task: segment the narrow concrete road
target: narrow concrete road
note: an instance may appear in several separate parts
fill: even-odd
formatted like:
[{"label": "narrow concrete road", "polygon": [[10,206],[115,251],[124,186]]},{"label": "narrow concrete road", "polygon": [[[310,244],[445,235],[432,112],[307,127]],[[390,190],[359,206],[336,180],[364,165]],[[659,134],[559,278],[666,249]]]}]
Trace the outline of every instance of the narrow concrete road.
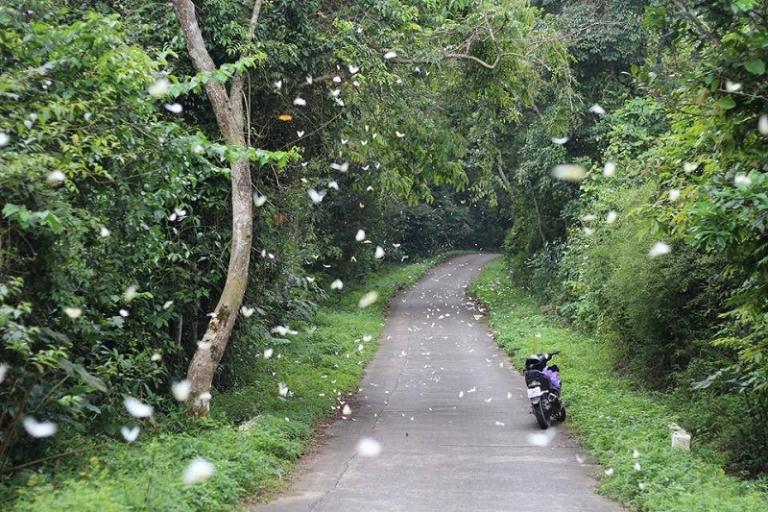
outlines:
[{"label": "narrow concrete road", "polygon": [[[478,306],[465,296],[466,287],[493,256],[476,254],[457,257],[435,268],[414,287],[399,294],[393,300],[379,351],[368,367],[359,394],[352,402],[352,420],[337,420],[321,440],[316,450],[305,458],[287,493],[269,504],[252,506],[251,511],[268,512],[326,511],[331,512],[409,512],[492,511],[541,512],[567,511],[602,512],[623,510],[618,506],[592,492],[596,482],[589,476],[600,468],[577,462],[578,450],[562,431],[545,447],[530,446],[527,435],[540,433],[530,409],[523,380],[491,338]],[[361,457],[355,450],[359,438],[374,437],[383,447],[378,457]]]}]

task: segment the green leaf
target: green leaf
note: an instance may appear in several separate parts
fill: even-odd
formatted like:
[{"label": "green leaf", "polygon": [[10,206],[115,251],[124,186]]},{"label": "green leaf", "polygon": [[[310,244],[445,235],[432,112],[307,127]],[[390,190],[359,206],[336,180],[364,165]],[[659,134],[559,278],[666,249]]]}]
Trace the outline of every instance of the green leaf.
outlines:
[{"label": "green leaf", "polygon": [[13,215],[17,213],[21,208],[20,206],[10,203],[6,203],[4,207],[3,208],[2,213],[5,218],[9,218]]},{"label": "green leaf", "polygon": [[722,96],[718,102],[719,106],[724,109],[727,110],[733,109],[736,105],[735,101],[732,97],[728,96]]},{"label": "green leaf", "polygon": [[760,75],[764,74],[766,68],[765,63],[760,59],[756,58],[748,61],[744,63],[745,69],[751,73],[756,75]]}]

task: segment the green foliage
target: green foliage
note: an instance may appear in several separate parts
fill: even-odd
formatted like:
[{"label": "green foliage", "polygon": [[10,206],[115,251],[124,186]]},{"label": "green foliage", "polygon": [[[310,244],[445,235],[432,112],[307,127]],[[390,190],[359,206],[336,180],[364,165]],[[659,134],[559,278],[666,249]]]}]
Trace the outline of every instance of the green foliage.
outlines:
[{"label": "green foliage", "polygon": [[[522,365],[524,355],[556,349],[563,352],[557,357],[564,384],[563,396],[568,406],[569,419],[582,441],[604,467],[613,469],[613,474],[601,476],[600,491],[640,511],[760,511],[768,507],[768,495],[764,490],[726,475],[719,465],[720,460],[694,439],[691,453],[673,450],[670,445],[670,424],[680,421],[677,404],[662,394],[641,390],[611,369],[613,344],[560,327],[555,320],[540,313],[535,302],[524,292],[510,285],[509,275],[501,260],[488,265],[471,287],[471,293],[490,307],[490,323],[498,343]],[[634,462],[639,462],[641,471],[634,470]],[[633,450],[639,451],[639,458],[633,458]]]},{"label": "green foliage", "polygon": [[[765,422],[761,420],[768,398],[765,259],[765,136],[757,130],[758,118],[764,113],[765,83],[763,79],[766,35],[762,5],[725,1],[710,2],[649,2],[643,23],[638,23],[644,2],[539,2],[570,42],[579,94],[606,107],[607,114],[596,118],[576,115],[568,133],[572,139],[561,148],[547,144],[546,119],[527,129],[526,144],[516,144],[507,158],[523,171],[515,215],[504,248],[517,283],[530,288],[539,300],[555,305],[562,316],[611,343],[612,364],[641,377],[645,385],[675,393],[687,422],[720,452],[729,470],[756,475],[766,471]],[[583,163],[588,176],[567,195],[552,193],[559,187],[545,174],[558,160]],[[671,254],[651,258],[649,249],[659,241],[671,245]],[[708,406],[720,411],[719,416],[696,412]],[[605,165],[615,168],[615,176],[602,175]]]},{"label": "green foliage", "polygon": [[[338,297],[329,297],[309,321],[295,326],[302,332],[283,342],[265,337],[251,343],[257,348],[234,363],[240,383],[237,389],[214,394],[212,401],[212,418],[200,423],[184,418],[181,404],[168,415],[158,418],[160,426],[147,425],[136,442],[129,444],[102,436],[88,439],[79,436],[69,441],[71,448],[80,450],[77,458],[62,458],[64,465],[55,471],[32,468],[16,473],[3,491],[16,493],[13,503],[14,510],[132,510],[141,509],[187,511],[229,510],[244,497],[277,490],[291,469],[293,461],[301,455],[314,427],[338,406],[338,400],[356,389],[366,363],[373,356],[382,327],[386,305],[396,291],[415,282],[436,262],[449,255],[445,254],[432,260],[389,268],[371,277],[364,285],[345,287]],[[184,486],[181,479],[182,471],[194,457],[204,457],[215,463],[215,473],[209,481],[195,486]],[[371,289],[379,291],[379,302],[365,309],[358,308],[357,303],[361,295]],[[288,398],[279,397],[278,382],[284,382],[290,391]],[[266,347],[274,348],[274,355],[268,360],[261,356]],[[365,335],[373,336],[370,341],[362,341]]]}]

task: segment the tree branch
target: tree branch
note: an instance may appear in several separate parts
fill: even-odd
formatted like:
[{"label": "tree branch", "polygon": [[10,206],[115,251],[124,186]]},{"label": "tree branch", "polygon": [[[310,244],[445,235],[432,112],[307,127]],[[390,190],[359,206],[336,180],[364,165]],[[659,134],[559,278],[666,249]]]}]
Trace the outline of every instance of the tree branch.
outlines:
[{"label": "tree branch", "polygon": [[716,34],[702,21],[698,17],[683,0],[673,0],[673,4],[677,7],[681,14],[697,28],[700,34],[705,36],[714,44],[719,47],[722,47],[722,43]]},{"label": "tree branch", "polygon": [[488,69],[495,69],[499,63],[501,59],[502,55],[498,54],[493,64],[490,64],[474,56],[468,54],[450,53],[443,55],[447,58],[462,59],[466,59],[471,60],[479,64]]},{"label": "tree branch", "polygon": [[[255,0],[247,32],[246,42],[251,42],[255,36],[255,32],[258,22],[263,1],[264,0]],[[229,96],[231,101],[239,101],[243,89],[245,76],[244,73],[238,73],[233,79]]]},{"label": "tree branch", "polygon": [[[197,21],[195,7],[191,0],[171,0],[173,4],[186,44],[189,55],[195,68],[200,72],[214,72],[217,67],[206,48],[202,33]],[[230,143],[236,143],[236,135],[237,129],[230,114],[230,99],[224,84],[209,79],[204,85],[208,98],[211,103],[220,129],[225,139]]]}]

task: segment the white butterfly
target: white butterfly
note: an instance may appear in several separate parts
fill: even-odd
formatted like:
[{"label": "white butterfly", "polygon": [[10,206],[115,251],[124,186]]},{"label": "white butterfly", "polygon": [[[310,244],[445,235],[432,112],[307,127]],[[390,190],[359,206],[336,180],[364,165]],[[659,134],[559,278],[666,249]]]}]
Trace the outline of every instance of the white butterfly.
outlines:
[{"label": "white butterfly", "polygon": [[331,166],[332,169],[337,170],[341,172],[347,172],[347,171],[349,167],[349,162],[345,162],[341,164],[336,163],[332,163]]},{"label": "white butterfly", "polygon": [[334,189],[338,191],[339,190],[339,186],[337,182],[335,181],[331,181],[328,183],[328,187]]},{"label": "white butterfly", "polygon": [[256,207],[260,207],[264,205],[265,204],[267,200],[267,196],[263,195],[257,195],[255,192],[253,195],[253,200]]},{"label": "white butterfly", "polygon": [[586,169],[580,165],[568,164],[563,164],[555,167],[552,172],[552,176],[557,179],[565,181],[577,182],[583,180],[586,175]]},{"label": "white butterfly", "polygon": [[554,144],[561,145],[565,144],[569,141],[569,137],[564,137],[556,138],[554,137],[551,139]]},{"label": "white butterfly", "polygon": [[355,74],[359,71],[359,67],[358,67],[351,64],[348,67],[349,72],[354,75]]},{"label": "white butterfly", "polygon": [[182,112],[183,108],[179,103],[174,103],[172,104],[166,104],[165,107],[168,111],[175,114],[179,114]]},{"label": "white butterfly", "polygon": [[312,85],[313,81],[313,77],[311,75],[306,77],[306,83],[310,85]]},{"label": "white butterfly", "polygon": [[363,229],[359,229],[356,234],[355,239],[356,241],[361,242],[364,240],[365,240],[366,236],[365,232]]},{"label": "white butterfly", "polygon": [[187,400],[190,394],[191,390],[191,384],[187,379],[180,381],[172,384],[171,389],[172,393],[174,397],[177,401],[182,402]]},{"label": "white butterfly", "polygon": [[726,87],[726,91],[730,93],[734,93],[739,91],[743,88],[741,83],[733,82],[729,80],[727,80],[725,85]]},{"label": "white butterfly", "polygon": [[599,116],[602,116],[606,114],[606,110],[600,105],[598,104],[594,104],[589,108],[589,112],[593,113]]},{"label": "white butterfly", "polygon": [[343,283],[340,279],[336,279],[331,283],[330,288],[333,290],[339,290],[343,289]]},{"label": "white butterfly", "polygon": [[53,186],[57,186],[64,182],[66,177],[62,171],[58,170],[54,170],[47,175],[46,180],[49,184]]},{"label": "white butterfly", "polygon": [[394,51],[389,51],[384,54],[384,59],[389,60],[393,59],[397,57],[397,53]]},{"label": "white butterfly", "polygon": [[279,81],[275,81],[273,84],[275,88],[275,89],[279,90],[281,89],[283,84],[282,80],[277,80]]},{"label": "white butterfly", "polygon": [[734,185],[738,187],[747,187],[752,184],[751,183],[751,179],[748,175],[742,173],[738,174],[734,177]]},{"label": "white butterfly", "polygon": [[398,131],[395,132],[395,133],[398,138],[401,138],[405,137],[405,134]]},{"label": "white butterfly", "polygon": [[366,437],[361,439],[358,443],[356,447],[357,454],[363,457],[377,457],[382,452],[382,447],[380,443],[374,439]]},{"label": "white butterfly", "polygon": [[49,421],[37,421],[34,417],[27,416],[22,419],[22,426],[31,437],[40,438],[48,437],[56,433],[57,429],[57,424]]},{"label": "white butterfly", "polygon": [[247,318],[251,316],[254,313],[255,309],[247,306],[243,305],[240,310],[242,315]]},{"label": "white butterfly", "polygon": [[336,76],[331,80],[335,83],[341,83],[342,79],[338,76]]},{"label": "white butterfly", "polygon": [[298,137],[300,138],[304,136],[305,132],[306,131],[298,131],[296,132]]},{"label": "white butterfly", "polygon": [[154,410],[152,406],[144,403],[137,399],[129,396],[125,396],[124,401],[124,405],[130,415],[139,418],[152,416]]},{"label": "white butterfly", "polygon": [[307,102],[303,98],[299,97],[298,97],[293,100],[293,104],[297,106],[306,106]]},{"label": "white butterfly", "polygon": [[193,485],[208,480],[213,475],[215,468],[214,464],[203,458],[200,457],[193,459],[183,472],[182,479],[183,483],[187,485]]},{"label": "white butterfly", "polygon": [[377,246],[375,250],[375,257],[376,259],[380,259],[384,258],[385,254],[385,253],[384,249],[380,246]]},{"label": "white butterfly", "polygon": [[81,308],[73,307],[64,307],[63,310],[66,316],[67,316],[72,319],[76,319],[80,317],[82,313],[82,312]]},{"label": "white butterfly", "polygon": [[616,164],[613,162],[608,161],[610,162],[606,162],[603,171],[604,176],[608,177],[612,177],[615,176],[616,170]]},{"label": "white butterfly", "polygon": [[319,204],[324,198],[326,194],[326,191],[324,190],[318,192],[313,188],[308,189],[308,194],[310,198],[314,204]]},{"label": "white butterfly", "polygon": [[149,86],[148,91],[150,95],[156,98],[159,98],[165,95],[168,91],[170,84],[169,80],[165,78],[160,78],[151,85]]},{"label": "white butterfly", "polygon": [[376,291],[370,291],[365,294],[358,302],[358,306],[361,308],[365,308],[371,305],[377,301],[379,296]]},{"label": "white butterfly", "polygon": [[264,359],[270,359],[272,356],[274,351],[273,348],[268,348],[264,350],[263,355]]},{"label": "white butterfly", "polygon": [[136,285],[132,285],[128,287],[124,291],[123,295],[123,299],[127,302],[131,302],[138,294],[138,289]]},{"label": "white butterfly", "polygon": [[128,428],[127,426],[123,426],[120,430],[123,437],[127,443],[131,443],[135,441],[140,433],[140,429],[137,425],[132,428]]},{"label": "white butterfly", "polygon": [[656,242],[652,247],[649,252],[649,257],[653,258],[671,253],[671,247],[664,242]]},{"label": "white butterfly", "polygon": [[[758,130],[760,134],[764,136],[768,136],[768,115],[764,114],[759,117],[758,124]],[[0,146],[3,146],[2,141],[0,141]]]}]

